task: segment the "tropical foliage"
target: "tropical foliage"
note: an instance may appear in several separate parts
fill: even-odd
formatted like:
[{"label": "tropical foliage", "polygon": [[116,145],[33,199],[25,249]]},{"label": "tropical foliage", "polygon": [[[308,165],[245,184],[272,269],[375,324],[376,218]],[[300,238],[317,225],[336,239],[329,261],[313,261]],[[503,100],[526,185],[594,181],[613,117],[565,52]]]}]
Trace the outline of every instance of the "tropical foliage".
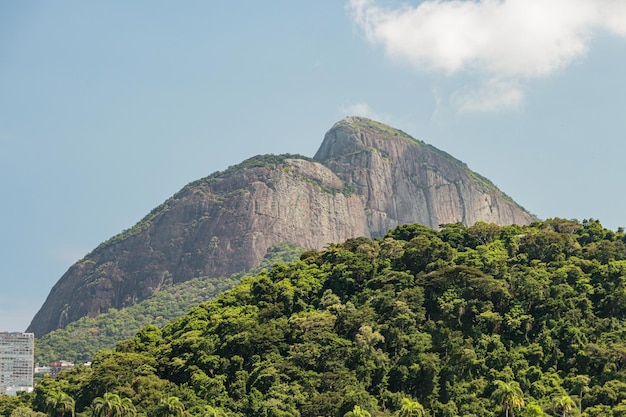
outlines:
[{"label": "tropical foliage", "polygon": [[[468,228],[460,224],[443,225],[438,232],[416,224],[399,227],[380,239],[355,238],[319,251],[305,251],[297,262],[275,264],[271,270],[243,278],[238,286],[194,308],[162,329],[148,325],[130,339],[118,343],[115,349],[97,352],[90,367],[83,366],[61,373],[57,379],[45,378],[32,393],[19,399],[18,405],[37,411],[50,410],[47,399],[62,391],[74,400],[77,416],[94,416],[96,400],[109,392],[130,400],[140,416],[167,415],[285,416],[482,416],[594,416],[626,417],[626,241],[623,230],[609,231],[598,222],[554,219],[523,227],[480,223]],[[14,411],[18,404],[0,399],[0,410]]]},{"label": "tropical foliage", "polygon": [[132,402],[129,398],[121,398],[118,394],[106,393],[101,397],[97,398],[93,401],[92,408],[93,409],[92,413],[93,417],[127,417],[136,416],[137,412]]},{"label": "tropical foliage", "polygon": [[75,400],[66,393],[62,391],[52,391],[46,395],[45,402],[45,407],[47,414],[51,417],[63,417],[70,416],[74,417],[75,405]]},{"label": "tropical foliage", "polygon": [[35,349],[35,363],[46,364],[60,360],[81,363],[91,360],[97,351],[105,349],[112,349],[118,341],[130,338],[142,328],[149,325],[154,325],[161,328],[170,321],[183,315],[193,307],[236,285],[245,274],[255,274],[265,269],[270,269],[273,264],[279,262],[287,262],[297,259],[303,250],[295,245],[284,242],[270,247],[262,263],[253,270],[220,278],[200,277],[164,288],[148,299],[123,309],[112,309],[93,318],[84,317],[62,329],[51,332],[36,340]]},{"label": "tropical foliage", "polygon": [[185,413],[185,406],[177,396],[171,396],[160,401],[156,410],[155,415],[157,417],[183,417]]},{"label": "tropical foliage", "polygon": [[517,382],[507,383],[503,381],[497,380],[495,382],[497,386],[496,390],[492,393],[492,397],[496,400],[497,403],[501,404],[502,409],[507,417],[511,414],[512,417],[515,415],[515,410],[521,409],[524,405],[523,393]]}]

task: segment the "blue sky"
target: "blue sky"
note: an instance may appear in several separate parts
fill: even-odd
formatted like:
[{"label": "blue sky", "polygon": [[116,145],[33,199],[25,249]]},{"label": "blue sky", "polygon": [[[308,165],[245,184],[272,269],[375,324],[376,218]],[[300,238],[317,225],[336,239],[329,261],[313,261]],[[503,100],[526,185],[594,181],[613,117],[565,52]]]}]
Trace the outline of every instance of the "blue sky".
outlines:
[{"label": "blue sky", "polygon": [[461,159],[539,217],[596,218],[611,229],[626,225],[626,196],[624,192],[626,140],[626,1],[616,0],[395,1],[369,0],[298,2],[283,0],[269,2],[133,1],[83,2],[36,1],[0,2],[0,331],[23,331],[55,283],[69,266],[103,241],[129,227],[186,184],[260,153],[298,153],[312,157],[330,126],[347,115],[362,115],[388,123]]}]

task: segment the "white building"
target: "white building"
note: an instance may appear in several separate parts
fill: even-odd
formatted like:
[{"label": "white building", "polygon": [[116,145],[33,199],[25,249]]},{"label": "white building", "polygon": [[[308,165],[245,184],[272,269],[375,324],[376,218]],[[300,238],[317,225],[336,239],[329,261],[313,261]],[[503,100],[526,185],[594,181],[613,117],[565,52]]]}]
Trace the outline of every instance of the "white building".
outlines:
[{"label": "white building", "polygon": [[0,394],[5,393],[13,396],[17,391],[25,391],[32,392],[33,388],[34,354],[34,333],[6,332],[0,332]]}]

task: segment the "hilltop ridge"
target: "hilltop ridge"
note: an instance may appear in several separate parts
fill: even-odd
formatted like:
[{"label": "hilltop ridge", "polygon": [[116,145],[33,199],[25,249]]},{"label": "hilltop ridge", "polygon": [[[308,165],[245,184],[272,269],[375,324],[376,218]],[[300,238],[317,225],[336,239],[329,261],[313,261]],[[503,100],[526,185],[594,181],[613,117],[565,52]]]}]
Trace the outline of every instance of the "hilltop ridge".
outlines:
[{"label": "hilltop ridge", "polygon": [[138,415],[157,416],[165,400],[175,402],[191,417],[212,415],[293,417],[344,416],[397,417],[412,415],[432,416],[591,416],[623,417],[626,413],[626,239],[623,228],[613,232],[594,220],[578,221],[555,218],[525,226],[501,226],[479,222],[468,228],[456,222],[436,230],[417,224],[399,226],[377,239],[361,237],[331,244],[321,251],[304,251],[295,262],[275,263],[271,269],[241,279],[240,283],[212,300],[200,304],[162,328],[147,326],[112,349],[96,353],[90,367],[81,366],[40,382],[32,395],[22,396],[24,405],[36,411],[45,411],[50,399],[63,392],[74,401],[76,415],[89,415],[103,397],[114,394],[127,399],[128,408]]},{"label": "hilltop ridge", "polygon": [[250,269],[259,264],[270,246],[285,242],[309,249],[321,250],[326,244],[360,236],[376,237],[401,224],[418,223],[432,227],[457,222],[470,225],[478,221],[492,222],[501,225],[531,223],[535,218],[485,179],[451,156],[392,127],[365,118],[349,117],[337,123],[327,132],[319,149],[313,159],[297,155],[269,155],[253,157],[240,164],[191,183],[155,209],[132,228],[112,238],[70,267],[55,285],[28,328],[39,337],[85,316],[93,317],[112,308],[121,308],[150,297],[164,287],[200,276],[219,277]]}]

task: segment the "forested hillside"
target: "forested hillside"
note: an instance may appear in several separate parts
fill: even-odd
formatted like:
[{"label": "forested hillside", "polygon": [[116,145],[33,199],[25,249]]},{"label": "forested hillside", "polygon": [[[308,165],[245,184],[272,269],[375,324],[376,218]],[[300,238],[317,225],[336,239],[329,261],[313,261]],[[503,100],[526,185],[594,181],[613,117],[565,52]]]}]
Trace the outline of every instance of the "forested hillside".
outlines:
[{"label": "forested hillside", "polygon": [[[209,277],[200,277],[166,287],[150,298],[126,308],[118,309],[112,308],[107,312],[92,318],[84,317],[72,323],[65,328],[53,331],[35,341],[35,362],[44,365],[54,361],[64,360],[76,363],[90,361],[98,350],[113,349],[118,341],[133,337],[142,328],[150,324],[161,328],[170,321],[183,315],[193,307],[236,285],[246,273],[242,272],[228,277],[213,278]],[[270,269],[273,264],[279,262],[287,262],[297,259],[304,249],[288,243],[284,242],[269,248],[265,257],[259,266],[247,272],[247,274],[255,274],[265,269]]]},{"label": "forested hillside", "polygon": [[299,261],[274,265],[271,271],[243,278],[240,284],[162,328],[147,326],[133,338],[119,343],[114,351],[99,351],[91,365],[62,373],[57,380],[43,379],[33,394],[0,402],[0,413],[8,417],[19,404],[40,411],[75,408],[79,416],[99,415],[105,402],[125,405],[126,415],[167,416],[179,415],[198,416],[482,416],[626,416],[626,249],[624,232],[605,230],[599,222],[554,219],[524,227],[480,223],[468,228],[460,224],[445,225],[439,232],[417,225],[400,226],[380,239],[357,238],[316,251],[303,252]]},{"label": "forested hillside", "polygon": [[389,126],[366,118],[348,117],[334,125],[327,133],[314,159],[292,154],[254,156],[241,163],[188,184],[148,214],[133,227],[108,240],[70,267],[53,287],[49,295],[27,329],[39,338],[86,316],[93,317],[114,308],[123,309],[153,296],[158,289],[201,276],[216,277],[227,276],[255,268],[262,260],[271,246],[287,242],[307,249],[322,250],[326,244],[360,236],[380,237],[398,225],[416,223],[434,227],[440,224],[459,222],[470,225],[480,221],[493,222],[500,225],[529,224],[537,219],[496,187],[493,183],[450,155]]}]

